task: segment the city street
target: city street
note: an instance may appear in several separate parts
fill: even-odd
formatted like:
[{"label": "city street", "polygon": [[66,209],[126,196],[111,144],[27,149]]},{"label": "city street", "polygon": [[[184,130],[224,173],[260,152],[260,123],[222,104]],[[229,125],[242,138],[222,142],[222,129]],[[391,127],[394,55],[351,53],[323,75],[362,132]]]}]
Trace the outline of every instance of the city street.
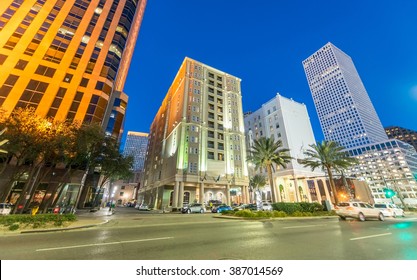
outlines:
[{"label": "city street", "polygon": [[[118,208],[114,216],[93,216],[99,220],[110,220],[106,224],[91,228],[62,232],[34,233],[4,236],[0,236],[0,256],[1,260],[14,259],[41,259],[100,260],[104,259],[117,260],[139,260],[143,259],[168,260],[219,260],[223,259],[236,260],[360,260],[417,260],[417,243],[414,236],[417,231],[417,216],[408,216],[404,218],[387,218],[385,222],[375,221],[358,222],[354,220],[340,221],[336,218],[322,218],[273,220],[269,221],[245,221],[233,219],[214,218],[220,214],[157,214],[150,212],[143,212],[130,208]],[[82,219],[93,214],[84,213],[79,215]]]}]

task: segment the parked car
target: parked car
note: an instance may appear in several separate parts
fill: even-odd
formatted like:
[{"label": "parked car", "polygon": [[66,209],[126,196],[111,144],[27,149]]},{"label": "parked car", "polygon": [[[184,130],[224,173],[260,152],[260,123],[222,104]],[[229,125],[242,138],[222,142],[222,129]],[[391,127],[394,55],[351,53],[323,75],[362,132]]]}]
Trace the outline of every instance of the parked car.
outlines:
[{"label": "parked car", "polygon": [[224,211],[228,211],[232,210],[232,207],[228,205],[224,204],[220,205],[216,207],[213,207],[211,211],[213,212],[211,213],[220,213]]},{"label": "parked car", "polygon": [[262,210],[267,211],[272,211],[273,209],[272,204],[268,202],[263,202],[262,205]]},{"label": "parked car", "polygon": [[395,218],[399,216],[405,217],[404,213],[403,209],[402,209],[398,207],[394,204],[388,203],[378,203],[373,205],[375,206],[373,207],[380,209],[384,215],[384,216],[389,217],[393,217]]},{"label": "parked car", "polygon": [[148,211],[150,210],[148,205],[144,204],[137,204],[135,207],[135,209],[137,209],[141,211]]},{"label": "parked car", "polygon": [[0,203],[0,215],[7,215],[11,213],[12,208],[12,204],[8,203]]},{"label": "parked car", "polygon": [[349,202],[342,202],[337,204],[335,208],[336,213],[342,220],[346,220],[346,218],[352,218],[357,219],[360,221],[364,221],[370,219],[379,219],[380,221],[384,221],[385,217],[381,209],[375,208],[371,205],[367,203],[359,201],[353,201]]},{"label": "parked car", "polygon": [[239,206],[234,208],[233,210],[237,211],[247,209],[255,211],[259,210],[258,209],[256,204],[243,204]]},{"label": "parked car", "polygon": [[182,213],[189,213],[187,214],[194,213],[203,213],[205,212],[205,208],[203,204],[198,203],[195,203],[191,204],[182,208]]}]

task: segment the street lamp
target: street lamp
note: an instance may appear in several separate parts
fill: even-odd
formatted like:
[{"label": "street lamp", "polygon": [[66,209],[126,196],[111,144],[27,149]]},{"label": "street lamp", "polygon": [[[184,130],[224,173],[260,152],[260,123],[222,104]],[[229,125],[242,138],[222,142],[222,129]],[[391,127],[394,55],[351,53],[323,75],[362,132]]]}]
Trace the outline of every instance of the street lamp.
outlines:
[{"label": "street lamp", "polygon": [[[393,202],[393,197],[396,193],[404,208],[404,210],[408,211],[409,210],[407,205],[406,205],[404,201],[401,193],[398,188],[395,184],[395,181],[402,180],[409,180],[407,179],[394,179],[386,180],[385,177],[382,176],[384,182],[385,188],[384,190],[387,189],[386,195],[390,196],[391,194],[391,197],[389,197]],[[394,185],[395,192],[392,193],[388,191],[390,190],[390,189],[387,184],[387,181],[393,181]]]}]

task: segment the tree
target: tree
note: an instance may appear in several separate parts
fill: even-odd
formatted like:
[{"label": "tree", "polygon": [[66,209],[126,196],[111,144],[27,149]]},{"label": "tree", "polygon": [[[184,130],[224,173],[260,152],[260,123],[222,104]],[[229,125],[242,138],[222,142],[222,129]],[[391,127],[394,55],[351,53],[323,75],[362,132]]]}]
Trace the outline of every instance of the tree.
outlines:
[{"label": "tree", "polygon": [[[7,178],[0,187],[1,202],[5,200],[14,183],[18,181],[26,181],[22,195],[23,196],[27,190],[29,182],[34,176],[39,164],[39,154],[41,154],[47,144],[46,135],[44,129],[47,125],[47,122],[43,119],[35,115],[33,108],[18,108],[6,118],[4,114],[0,119],[0,123],[1,127],[7,128],[5,135],[9,141],[7,147],[8,154],[5,162],[10,167],[7,175],[3,175],[3,178]],[[4,172],[5,168],[1,170]]]},{"label": "tree", "polygon": [[126,179],[130,178],[133,174],[132,170],[134,158],[131,156],[124,157],[119,150],[119,146],[116,140],[112,138],[106,138],[104,143],[102,146],[102,152],[97,162],[98,168],[100,171],[101,179],[96,192],[93,206],[97,206],[100,192],[104,187],[107,184],[112,180]]},{"label": "tree", "polygon": [[265,176],[258,174],[256,174],[256,175],[252,177],[250,181],[250,185],[257,189],[264,187],[266,184],[266,180]]},{"label": "tree", "polygon": [[353,165],[358,164],[358,160],[354,158],[350,157],[346,151],[344,151],[344,147],[333,141],[322,141],[315,144],[311,144],[309,149],[304,152],[306,158],[299,161],[306,167],[310,167],[312,171],[318,168],[328,173],[333,198],[336,205],[338,203],[337,192],[333,179],[333,174],[332,170],[340,172],[349,167]]},{"label": "tree", "polygon": [[[266,184],[266,180],[265,176],[258,174],[257,174],[251,178],[250,181],[250,186],[254,188],[255,189],[254,193],[258,195],[259,194],[259,189],[264,187]],[[255,198],[251,197],[252,201],[255,200],[256,197],[255,195]]]},{"label": "tree", "polygon": [[272,201],[277,203],[277,196],[274,183],[273,176],[273,172],[275,172],[275,166],[285,168],[292,158],[289,154],[289,149],[282,148],[282,140],[275,141],[271,138],[261,137],[255,141],[248,154],[247,160],[251,162],[255,165],[255,171],[261,168],[265,168],[267,172],[271,189]]}]

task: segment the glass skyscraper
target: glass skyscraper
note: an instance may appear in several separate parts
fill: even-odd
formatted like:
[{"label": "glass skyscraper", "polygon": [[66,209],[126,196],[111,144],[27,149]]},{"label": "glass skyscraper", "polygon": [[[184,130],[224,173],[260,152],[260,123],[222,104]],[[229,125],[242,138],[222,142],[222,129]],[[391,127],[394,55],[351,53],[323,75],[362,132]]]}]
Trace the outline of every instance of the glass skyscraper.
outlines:
[{"label": "glass skyscraper", "polygon": [[[372,203],[394,203],[417,207],[417,153],[411,145],[398,140],[389,140],[353,63],[351,58],[332,44],[328,43],[304,61],[303,64],[325,139],[337,142],[345,147],[350,156],[355,157],[359,163],[345,170],[345,175],[365,181],[369,187],[372,194]],[[386,198],[384,192],[385,188],[393,189],[396,193],[395,198]]]},{"label": "glass skyscraper", "polygon": [[387,140],[388,138],[363,84],[351,58],[331,43],[328,43],[303,62],[305,72],[325,139],[337,142],[346,148],[350,148],[354,147]]},{"label": "glass skyscraper", "polygon": [[121,138],[128,97],[123,91],[125,81],[146,5],[147,0],[0,0],[0,106],[9,114],[19,107],[34,107],[38,115],[59,120],[70,120],[88,123],[100,123],[110,137]]},{"label": "glass skyscraper", "polygon": [[128,131],[128,132],[123,150],[123,156],[134,156],[133,171],[142,171],[144,167],[144,161],[145,161],[148,142],[148,133],[136,132],[132,131]]}]

